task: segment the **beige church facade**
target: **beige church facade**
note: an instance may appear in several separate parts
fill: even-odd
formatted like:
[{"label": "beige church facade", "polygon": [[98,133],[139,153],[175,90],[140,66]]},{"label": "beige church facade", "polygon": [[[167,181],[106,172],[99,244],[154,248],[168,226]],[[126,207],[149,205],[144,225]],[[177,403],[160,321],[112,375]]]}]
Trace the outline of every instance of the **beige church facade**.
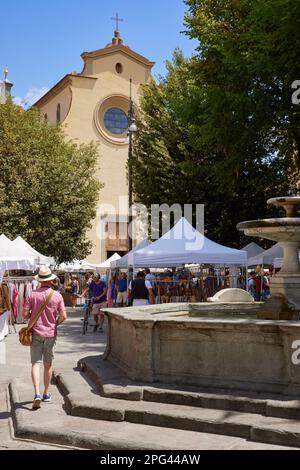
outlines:
[{"label": "beige church facade", "polygon": [[104,187],[100,192],[99,204],[96,218],[93,222],[93,228],[88,234],[88,238],[93,242],[93,248],[92,253],[88,260],[95,263],[102,262],[115,251],[121,254],[128,251],[127,226],[128,204],[127,162],[128,156],[128,112],[130,104],[130,88],[135,111],[138,108],[143,86],[150,80],[152,67],[155,64],[123,44],[119,31],[115,31],[115,36],[110,44],[104,48],[91,52],[84,52],[81,56],[84,62],[84,69],[79,75],[75,72],[67,75],[39,100],[35,105],[49,123],[61,123],[65,130],[67,137],[78,143],[99,142],[99,159],[97,177]]}]

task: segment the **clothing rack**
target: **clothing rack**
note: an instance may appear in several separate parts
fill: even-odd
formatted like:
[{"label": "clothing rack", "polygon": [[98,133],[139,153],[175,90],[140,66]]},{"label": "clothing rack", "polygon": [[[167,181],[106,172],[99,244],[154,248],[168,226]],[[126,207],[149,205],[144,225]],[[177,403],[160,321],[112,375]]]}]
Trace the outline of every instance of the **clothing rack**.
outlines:
[{"label": "clothing rack", "polygon": [[9,282],[17,282],[24,283],[31,282],[36,279],[35,278],[34,276],[13,277],[9,276],[8,278],[7,276],[3,278],[2,283],[2,284],[6,284]]},{"label": "clothing rack", "polygon": [[[22,285],[26,286],[28,284],[32,284],[32,283],[35,279],[35,277],[31,275],[32,276],[10,276],[9,271],[6,276],[2,279],[2,284],[7,286],[17,284],[18,286]],[[12,326],[14,330],[15,333],[17,333],[15,324],[18,323],[17,319],[15,319],[14,312],[14,308],[12,301],[11,295],[9,295],[10,316],[9,319],[9,331],[11,334],[10,327],[11,326]],[[22,305],[18,304],[17,308],[21,308],[22,310]],[[21,322],[19,320],[19,323],[23,323]]]}]

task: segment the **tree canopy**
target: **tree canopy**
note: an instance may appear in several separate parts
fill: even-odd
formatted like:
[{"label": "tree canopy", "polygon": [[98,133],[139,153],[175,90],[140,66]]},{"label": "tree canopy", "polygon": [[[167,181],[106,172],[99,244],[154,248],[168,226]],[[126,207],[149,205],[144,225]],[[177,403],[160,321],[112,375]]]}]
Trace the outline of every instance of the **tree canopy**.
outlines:
[{"label": "tree canopy", "polygon": [[295,191],[299,177],[299,157],[300,107],[292,103],[292,84],[300,75],[297,59],[300,53],[300,42],[296,32],[300,21],[300,3],[286,0],[185,0],[188,10],[185,18],[186,34],[197,40],[199,45],[192,58],[186,59],[176,50],[172,63],[167,63],[167,76],[145,87],[133,164],[135,176],[135,190],[137,201],[145,203],[149,208],[151,203],[205,203],[205,221],[206,233],[215,240],[228,245],[239,246],[246,240],[235,228],[239,221],[268,216],[274,213],[274,209],[268,207],[266,201],[269,197]]},{"label": "tree canopy", "polygon": [[96,207],[100,186],[95,177],[98,154],[97,146],[93,143],[78,146],[67,140],[60,126],[50,125],[41,119],[36,108],[25,111],[8,100],[6,104],[0,105],[0,220],[1,232],[12,238],[20,235],[42,253],[54,257],[59,261],[70,261],[76,258],[82,259],[90,253],[91,244],[86,238],[86,232],[96,214]]}]

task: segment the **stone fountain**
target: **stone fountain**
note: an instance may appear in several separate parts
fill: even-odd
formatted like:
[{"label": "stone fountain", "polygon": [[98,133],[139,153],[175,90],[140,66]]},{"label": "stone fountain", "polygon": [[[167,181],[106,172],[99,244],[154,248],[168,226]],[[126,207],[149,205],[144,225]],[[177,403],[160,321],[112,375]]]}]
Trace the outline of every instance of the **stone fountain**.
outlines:
[{"label": "stone fountain", "polygon": [[248,236],[259,237],[282,243],[284,255],[283,265],[279,273],[272,277],[270,284],[272,298],[282,299],[296,312],[300,312],[300,267],[299,258],[300,236],[300,218],[297,214],[300,208],[300,196],[293,196],[289,197],[280,197],[269,199],[267,202],[278,207],[282,207],[286,212],[286,217],[249,221],[238,223],[237,228]]},{"label": "stone fountain", "polygon": [[[270,303],[249,302],[243,297],[232,301],[229,290],[221,291],[219,302],[183,303],[155,305],[138,307],[104,309],[108,322],[108,341],[104,358],[122,370],[133,383],[158,383],[178,385],[183,388],[188,386],[221,388],[223,390],[237,389],[241,390],[278,393],[300,397],[300,364],[293,359],[300,336],[300,322],[296,320],[296,312],[300,310],[300,267],[298,257],[298,251],[300,243],[300,217],[296,217],[300,202],[300,197],[271,199],[267,202],[286,208],[288,217],[244,222],[237,226],[248,235],[262,237],[282,243],[284,250],[284,264],[282,270],[272,280],[272,298]],[[261,307],[269,311],[260,313]]]}]

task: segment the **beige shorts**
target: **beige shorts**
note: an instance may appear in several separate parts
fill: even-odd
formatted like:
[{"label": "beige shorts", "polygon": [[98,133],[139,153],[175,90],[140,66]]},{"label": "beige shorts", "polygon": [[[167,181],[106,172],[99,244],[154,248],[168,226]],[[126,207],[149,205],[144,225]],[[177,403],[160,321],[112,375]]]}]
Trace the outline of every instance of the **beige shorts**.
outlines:
[{"label": "beige shorts", "polygon": [[125,291],[123,292],[118,292],[117,299],[117,303],[121,304],[123,301],[123,304],[127,303],[127,292]]},{"label": "beige shorts", "polygon": [[56,342],[56,337],[52,337],[48,338],[39,336],[37,335],[33,335],[33,339],[32,344],[30,348],[31,358],[31,362],[32,364],[41,362],[51,364],[54,358],[54,349]]},{"label": "beige shorts", "polygon": [[92,310],[93,315],[103,315],[105,314],[101,311],[102,309],[107,307],[107,302],[103,302],[99,304],[94,304]]}]

